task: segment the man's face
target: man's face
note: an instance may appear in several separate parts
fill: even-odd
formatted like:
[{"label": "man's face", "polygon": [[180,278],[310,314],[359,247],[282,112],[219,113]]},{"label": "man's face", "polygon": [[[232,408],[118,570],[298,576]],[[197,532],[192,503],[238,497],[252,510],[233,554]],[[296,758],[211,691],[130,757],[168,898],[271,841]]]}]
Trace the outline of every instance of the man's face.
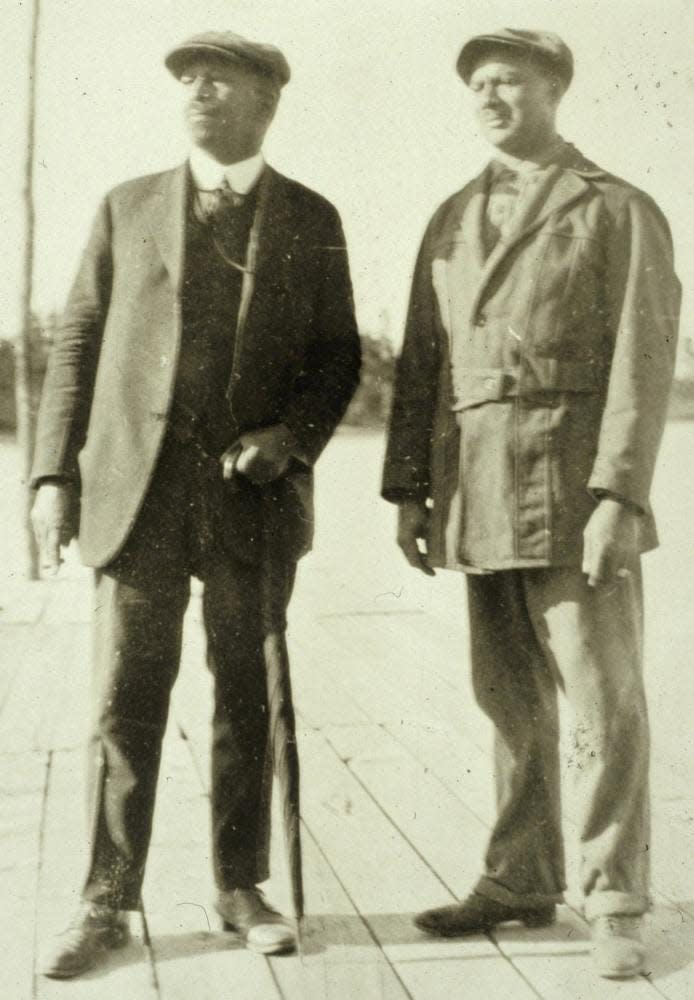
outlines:
[{"label": "man's face", "polygon": [[191,60],[179,78],[186,91],[185,117],[193,142],[202,148],[217,153],[223,153],[234,158],[244,158],[258,151],[274,113],[277,97],[269,84],[252,71],[228,61],[211,56]]},{"label": "man's face", "polygon": [[481,57],[470,77],[469,86],[476,114],[484,135],[492,145],[513,155],[525,156],[540,148],[554,136],[556,109],[561,92],[554,81],[527,61],[500,51],[491,51],[488,55]]}]

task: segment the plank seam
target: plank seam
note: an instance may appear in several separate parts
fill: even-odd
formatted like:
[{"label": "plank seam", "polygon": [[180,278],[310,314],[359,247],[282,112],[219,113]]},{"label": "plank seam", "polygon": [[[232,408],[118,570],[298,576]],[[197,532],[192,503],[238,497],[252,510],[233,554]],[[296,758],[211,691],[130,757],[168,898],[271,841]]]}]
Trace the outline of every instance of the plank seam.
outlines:
[{"label": "plank seam", "polygon": [[328,856],[304,819],[301,819],[302,825],[337,882],[376,947],[400,984],[405,994],[411,1000],[415,1000],[401,978],[395,966],[390,960],[368,922],[357,906],[356,902],[343,882]]},{"label": "plank seam", "polygon": [[[388,814],[381,804],[372,794],[368,787],[347,762],[342,761],[337,751],[328,738],[324,736],[325,741],[333,752],[348,770],[369,798],[376,806],[390,825],[396,830],[401,838],[406,842],[427,868],[451,896],[454,900],[458,898],[451,888],[433,867],[407,835]],[[522,971],[516,966],[511,957],[502,950],[492,934],[484,934],[496,949],[497,956],[504,960],[525,983],[528,987],[539,999],[543,1000],[542,996],[535,988]]]},{"label": "plank seam", "polygon": [[41,878],[43,867],[43,855],[44,849],[48,798],[53,760],[53,753],[50,749],[46,754],[45,766],[44,770],[45,774],[41,804],[37,842],[37,852],[38,852],[34,893],[33,922],[34,927],[33,932],[32,990],[33,1000],[37,1000],[38,994],[38,984],[39,974],[37,968],[37,957],[39,944],[38,937],[38,922],[39,900],[41,885]]}]

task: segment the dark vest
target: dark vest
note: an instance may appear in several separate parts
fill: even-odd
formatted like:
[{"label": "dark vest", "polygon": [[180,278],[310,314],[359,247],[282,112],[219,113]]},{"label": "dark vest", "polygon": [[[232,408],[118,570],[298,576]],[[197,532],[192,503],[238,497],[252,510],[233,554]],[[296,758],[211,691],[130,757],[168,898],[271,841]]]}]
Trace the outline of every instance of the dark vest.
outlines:
[{"label": "dark vest", "polygon": [[173,400],[172,424],[185,434],[192,432],[210,454],[219,454],[231,443],[236,431],[230,415],[226,394],[230,379],[236,326],[241,294],[242,272],[227,261],[245,264],[248,240],[256,203],[255,191],[246,197],[242,205],[226,214],[223,221],[210,223],[202,221],[195,204],[195,192],[190,185],[186,222],[184,265],[181,299],[182,333]]}]

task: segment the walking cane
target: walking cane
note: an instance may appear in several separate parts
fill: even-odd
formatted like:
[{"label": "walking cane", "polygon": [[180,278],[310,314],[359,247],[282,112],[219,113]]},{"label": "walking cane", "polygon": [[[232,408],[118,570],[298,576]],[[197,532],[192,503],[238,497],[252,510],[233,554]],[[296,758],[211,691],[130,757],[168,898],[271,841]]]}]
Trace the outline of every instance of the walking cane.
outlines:
[{"label": "walking cane", "polygon": [[[286,488],[286,482],[282,479],[257,487],[261,510],[261,534],[260,591],[263,637],[263,652],[266,675],[270,753],[280,799],[286,855],[299,951],[301,950],[304,910],[304,900],[300,821],[300,773],[286,634],[286,613],[293,572],[288,566],[283,541],[283,494]],[[223,459],[225,479],[231,480],[235,474],[235,467],[242,448],[238,445],[228,450]]]},{"label": "walking cane", "polygon": [[266,671],[269,724],[269,739],[274,773],[278,786],[284,833],[285,846],[299,949],[304,915],[304,900],[300,824],[300,773],[286,634],[286,608],[290,583],[282,542],[281,507],[285,483],[280,481],[260,487],[262,519],[261,530],[261,596],[264,637],[264,658]]}]

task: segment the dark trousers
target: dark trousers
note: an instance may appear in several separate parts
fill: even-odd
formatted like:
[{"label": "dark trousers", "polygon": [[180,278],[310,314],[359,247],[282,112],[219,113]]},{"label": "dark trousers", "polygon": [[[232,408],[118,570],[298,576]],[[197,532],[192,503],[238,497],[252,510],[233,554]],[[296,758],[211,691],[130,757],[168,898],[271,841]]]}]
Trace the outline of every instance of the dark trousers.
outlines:
[{"label": "dark trousers", "polygon": [[641,914],[649,905],[649,870],[648,721],[642,673],[642,592],[640,571],[592,590],[578,568],[509,570],[468,578],[473,681],[478,703],[495,725],[495,771],[498,814],[486,854],[486,871],[476,891],[512,906],[537,905],[561,900],[565,886],[560,797],[558,689],[566,695],[572,714],[572,752],[569,764],[575,790],[581,856],[580,875],[587,919],[607,914]]},{"label": "dark trousers", "polygon": [[[204,581],[203,610],[208,665],[214,676],[211,795],[214,872],[220,890],[251,886],[268,878],[270,779],[267,764],[267,711],[261,600],[261,565],[241,559],[234,551],[229,523],[234,517],[234,502],[214,465],[192,443],[181,444],[172,435],[166,440],[149,492],[125,548],[111,564],[96,573],[94,676],[94,719],[91,746],[89,810],[92,823],[91,859],[84,890],[85,898],[126,910],[138,907],[150,837],[162,741],[167,722],[170,693],[179,668],[183,619],[189,597],[191,574]],[[286,602],[290,595],[293,573],[287,574]],[[243,519],[248,530],[249,495]]]}]

